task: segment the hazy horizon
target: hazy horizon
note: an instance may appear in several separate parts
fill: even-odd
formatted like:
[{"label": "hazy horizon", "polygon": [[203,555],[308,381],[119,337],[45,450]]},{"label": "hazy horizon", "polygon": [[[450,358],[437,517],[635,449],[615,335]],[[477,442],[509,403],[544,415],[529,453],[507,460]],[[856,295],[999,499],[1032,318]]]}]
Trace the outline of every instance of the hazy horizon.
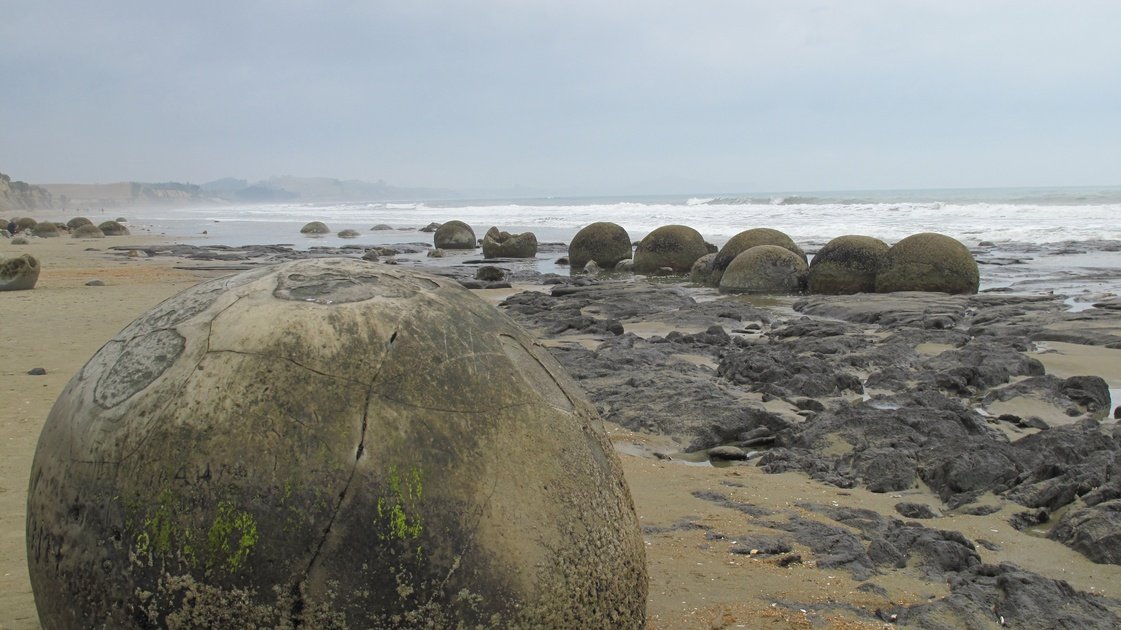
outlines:
[{"label": "hazy horizon", "polygon": [[1115,186],[1121,178],[1121,40],[1112,32],[1121,21],[1121,5],[1100,0],[1076,3],[984,1],[970,3],[859,1],[837,4],[818,1],[764,2],[519,2],[309,3],[290,1],[176,8],[131,0],[107,7],[46,0],[7,7],[0,25],[0,55],[5,61],[5,95],[0,101],[0,170],[29,183],[208,182],[229,176],[257,181],[287,174],[467,191],[525,190],[568,195],[710,192],[912,190],[979,188]]}]

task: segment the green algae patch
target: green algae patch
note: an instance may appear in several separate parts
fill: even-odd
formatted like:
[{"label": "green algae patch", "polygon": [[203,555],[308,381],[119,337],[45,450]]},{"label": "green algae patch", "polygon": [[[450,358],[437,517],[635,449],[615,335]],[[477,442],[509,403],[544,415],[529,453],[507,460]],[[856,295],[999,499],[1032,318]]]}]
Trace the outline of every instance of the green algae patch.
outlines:
[{"label": "green algae patch", "polygon": [[[423,496],[423,483],[421,470],[414,466],[402,474],[395,465],[389,468],[389,495],[378,499],[376,506],[377,525],[380,538],[384,541],[407,541],[419,539],[424,530],[419,504]],[[423,553],[419,545],[416,550],[418,557]]]}]

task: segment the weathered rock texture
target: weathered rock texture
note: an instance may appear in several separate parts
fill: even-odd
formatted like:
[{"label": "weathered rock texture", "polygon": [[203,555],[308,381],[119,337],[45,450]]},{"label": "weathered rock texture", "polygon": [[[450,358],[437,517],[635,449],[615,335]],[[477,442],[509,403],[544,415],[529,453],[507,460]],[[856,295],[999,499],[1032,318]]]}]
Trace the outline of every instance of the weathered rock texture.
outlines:
[{"label": "weathered rock texture", "polygon": [[0,291],[28,290],[34,288],[39,276],[41,268],[38,260],[27,254],[0,261]]},{"label": "weathered rock texture", "polygon": [[886,254],[884,263],[876,280],[876,291],[883,293],[901,291],[929,291],[956,294],[971,294],[977,292],[979,285],[979,270],[976,262],[966,246],[951,237],[934,233],[919,233],[903,239],[891,247]]},{"label": "weathered rock texture", "polygon": [[804,259],[785,248],[773,245],[758,245],[741,252],[723,271],[719,284],[720,291],[726,293],[751,293],[784,294],[797,293],[803,289],[807,267]]},{"label": "weathered rock texture", "polygon": [[647,587],[642,540],[621,469],[595,413],[558,364],[506,316],[449,280],[350,259],[316,259],[263,268],[201,284],[147,312],[105,345],[65,388],[45,424],[34,461],[28,498],[27,553],[36,603],[44,628],[160,626],[357,627],[643,627]]},{"label": "weathered rock texture", "polygon": [[876,292],[876,278],[884,263],[889,246],[882,241],[871,237],[855,235],[846,235],[831,240],[816,254],[810,264],[807,280],[807,288],[810,293],[827,294],[851,294]]},{"label": "weathered rock texture", "polygon": [[484,258],[532,258],[536,256],[538,243],[535,234],[528,232],[516,234],[500,231],[495,226],[487,231],[482,241],[482,247]]}]

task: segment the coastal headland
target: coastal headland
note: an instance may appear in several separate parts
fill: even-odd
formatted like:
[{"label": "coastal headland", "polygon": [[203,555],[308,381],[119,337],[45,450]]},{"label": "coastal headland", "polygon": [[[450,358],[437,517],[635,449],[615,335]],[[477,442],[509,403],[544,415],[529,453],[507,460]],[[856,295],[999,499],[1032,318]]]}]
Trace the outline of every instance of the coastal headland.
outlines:
[{"label": "coastal headland", "polygon": [[[24,555],[26,484],[40,428],[59,392],[96,350],[140,313],[202,280],[293,257],[324,255],[368,256],[373,264],[414,265],[462,280],[532,333],[572,374],[599,409],[622,462],[643,530],[649,576],[648,628],[882,628],[886,624],[915,627],[1114,627],[1121,618],[1121,571],[1117,525],[1101,524],[1121,496],[1115,411],[1121,386],[1121,302],[1106,299],[1073,312],[1061,296],[991,292],[961,296],[927,293],[845,296],[726,296],[678,278],[537,274],[529,263],[510,260],[482,261],[477,251],[430,260],[423,246],[352,247],[299,251],[280,247],[218,248],[176,244],[166,237],[138,235],[98,239],[33,239],[28,246],[0,242],[0,259],[30,253],[42,263],[37,288],[0,296],[0,628],[38,628]],[[563,246],[542,244],[539,259],[564,256]],[[498,267],[501,280],[478,280],[482,266]]]}]

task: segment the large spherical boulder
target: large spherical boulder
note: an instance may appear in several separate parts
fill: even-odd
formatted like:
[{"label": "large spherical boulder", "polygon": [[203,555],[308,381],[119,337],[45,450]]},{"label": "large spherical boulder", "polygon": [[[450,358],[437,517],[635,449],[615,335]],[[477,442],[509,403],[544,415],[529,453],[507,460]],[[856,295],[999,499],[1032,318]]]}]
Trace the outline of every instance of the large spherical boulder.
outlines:
[{"label": "large spherical boulder", "polygon": [[338,232],[337,235],[339,238],[343,238],[350,239],[357,238],[362,235],[358,230],[352,229],[345,229]]},{"label": "large spherical boulder", "polygon": [[35,227],[38,222],[33,218],[29,217],[23,217],[13,220],[16,224],[16,232],[18,233]]},{"label": "large spherical boulder", "polygon": [[642,538],[620,465],[593,408],[560,365],[509,318],[450,279],[348,259],[311,259],[257,269],[198,285],[148,311],[106,344],[66,386],[45,423],[31,470],[26,537],[30,576],[41,623],[48,628],[167,626],[214,627],[643,627],[647,591]]},{"label": "large spherical boulder", "polygon": [[727,241],[719,251],[713,265],[713,273],[710,279],[714,285],[719,285],[722,274],[736,257],[741,253],[753,247],[761,245],[773,245],[785,248],[794,253],[806,263],[806,256],[803,250],[795,244],[793,240],[783,232],[769,228],[755,228],[740,232]]},{"label": "large spherical boulder", "polygon": [[719,288],[722,293],[786,294],[799,292],[802,288],[808,267],[803,259],[786,248],[774,245],[759,245],[742,252],[727,267],[721,277]]},{"label": "large spherical boulder", "polygon": [[623,227],[611,222],[596,222],[584,227],[576,233],[569,245],[568,254],[572,269],[581,269],[590,261],[594,261],[603,268],[612,268],[621,261],[632,258],[632,243],[629,235]]},{"label": "large spherical boulder", "polygon": [[844,235],[836,238],[828,242],[811,261],[807,278],[807,288],[810,293],[838,295],[875,292],[876,278],[885,261],[889,246],[882,241],[868,236],[852,235]]},{"label": "large spherical boulder", "polygon": [[301,228],[300,233],[307,235],[318,235],[329,234],[331,231],[329,227],[324,223],[320,221],[313,221],[306,224]]},{"label": "large spherical boulder", "polygon": [[434,247],[441,249],[474,249],[477,245],[477,240],[472,228],[462,221],[453,220],[442,224],[434,231]]},{"label": "large spherical boulder", "polygon": [[83,224],[72,229],[71,234],[71,238],[104,238],[105,234],[97,226],[90,224]]},{"label": "large spherical boulder", "polygon": [[482,241],[482,247],[484,258],[534,258],[537,253],[538,244],[535,234],[528,232],[517,234],[513,234],[503,231],[499,231],[495,226],[487,231]]},{"label": "large spherical boulder", "polygon": [[66,223],[67,227],[72,230],[77,228],[83,225],[94,225],[92,221],[88,218],[79,216],[71,219]]},{"label": "large spherical boulder", "polygon": [[904,238],[889,249],[885,256],[884,266],[876,277],[876,291],[882,293],[900,291],[924,291],[954,294],[975,294],[979,287],[979,270],[976,262],[966,246],[953,238],[938,233],[921,233]]},{"label": "large spherical boulder", "polygon": [[0,291],[28,290],[34,288],[39,276],[41,268],[37,259],[30,255],[25,254],[14,258],[0,260]]},{"label": "large spherical boulder", "polygon": [[107,236],[122,236],[129,235],[130,231],[123,225],[116,221],[106,221],[96,226]]},{"label": "large spherical boulder", "polygon": [[708,253],[703,237],[693,228],[682,225],[668,225],[657,228],[640,241],[634,252],[634,272],[642,274],[648,274],[664,268],[670,268],[677,273],[689,273],[695,261]]},{"label": "large spherical boulder", "polygon": [[32,229],[32,235],[42,238],[55,238],[60,236],[58,227],[55,223],[48,221],[40,221]]}]

